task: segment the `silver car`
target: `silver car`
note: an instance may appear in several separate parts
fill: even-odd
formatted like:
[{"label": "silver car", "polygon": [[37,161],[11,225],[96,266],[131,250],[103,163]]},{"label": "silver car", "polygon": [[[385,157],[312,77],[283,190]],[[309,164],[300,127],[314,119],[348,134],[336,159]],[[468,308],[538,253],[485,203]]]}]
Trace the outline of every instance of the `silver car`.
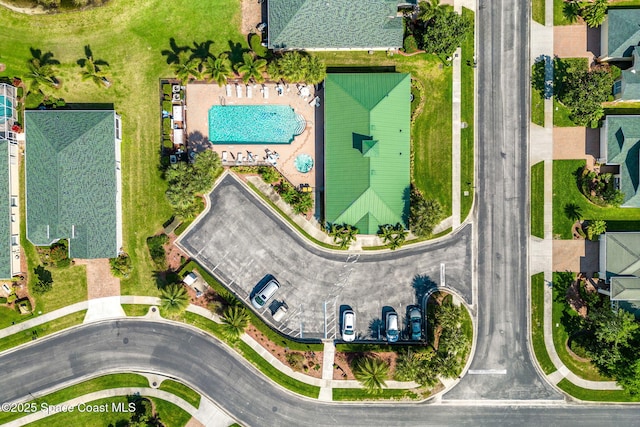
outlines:
[{"label": "silver car", "polygon": [[253,306],[257,309],[261,309],[266,303],[275,293],[279,289],[280,285],[275,279],[271,279],[255,294],[251,301]]},{"label": "silver car", "polygon": [[394,343],[398,341],[399,337],[398,320],[398,316],[395,311],[391,311],[386,314],[386,335],[388,343]]}]

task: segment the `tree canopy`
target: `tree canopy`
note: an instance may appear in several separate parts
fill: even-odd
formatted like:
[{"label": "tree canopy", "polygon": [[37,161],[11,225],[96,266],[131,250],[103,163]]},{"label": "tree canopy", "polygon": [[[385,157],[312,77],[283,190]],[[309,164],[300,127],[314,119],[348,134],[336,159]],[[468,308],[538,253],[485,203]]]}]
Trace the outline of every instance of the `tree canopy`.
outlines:
[{"label": "tree canopy", "polygon": [[442,207],[438,201],[425,199],[422,193],[416,188],[412,186],[410,198],[410,208],[409,223],[411,231],[418,236],[423,236],[427,237],[431,235],[436,225],[438,225],[443,218],[444,214]]},{"label": "tree canopy", "polygon": [[[584,69],[580,67],[567,67],[561,74],[558,96],[559,101],[571,110],[570,118],[577,126],[588,126],[595,127],[604,114],[602,103],[608,100],[611,93],[613,82],[613,78],[610,69],[604,65],[590,69]],[[560,60],[556,59],[556,63]]]},{"label": "tree canopy", "polygon": [[[421,6],[421,18],[415,31],[423,36],[418,38],[418,41],[423,40],[420,47],[427,52],[448,57],[452,56],[456,49],[460,46],[471,30],[471,22],[464,18],[450,7],[432,6]],[[435,2],[431,1],[424,4],[430,4]]]}]

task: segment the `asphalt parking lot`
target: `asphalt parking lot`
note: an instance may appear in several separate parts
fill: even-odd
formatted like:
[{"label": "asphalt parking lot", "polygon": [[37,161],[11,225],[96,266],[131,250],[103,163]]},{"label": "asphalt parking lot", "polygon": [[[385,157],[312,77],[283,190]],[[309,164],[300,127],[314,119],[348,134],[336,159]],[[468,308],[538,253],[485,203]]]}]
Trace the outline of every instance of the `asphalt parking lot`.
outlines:
[{"label": "asphalt parking lot", "polygon": [[[403,325],[407,305],[415,304],[428,288],[441,282],[441,264],[444,264],[446,286],[455,289],[467,302],[471,302],[471,226],[467,226],[448,238],[430,245],[376,254],[327,251],[310,245],[275,214],[254,194],[234,177],[227,174],[210,195],[210,208],[177,243],[218,278],[240,298],[247,302],[258,284],[268,275],[273,275],[282,286],[261,313],[266,320],[288,335],[305,338],[324,338],[325,330],[329,338],[340,337],[339,314],[341,307],[352,306],[357,316],[356,328],[358,339],[377,339],[383,311],[391,307],[396,310]],[[268,305],[274,301],[284,301],[290,309],[280,323],[274,322]]]}]

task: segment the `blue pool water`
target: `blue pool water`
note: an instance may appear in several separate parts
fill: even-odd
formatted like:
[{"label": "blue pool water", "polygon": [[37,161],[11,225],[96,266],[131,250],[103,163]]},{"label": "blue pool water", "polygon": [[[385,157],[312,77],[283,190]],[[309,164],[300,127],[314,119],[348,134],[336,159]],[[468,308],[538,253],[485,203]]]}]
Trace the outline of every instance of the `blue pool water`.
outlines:
[{"label": "blue pool water", "polygon": [[299,154],[294,161],[295,166],[298,171],[302,173],[306,173],[310,171],[313,167],[314,161],[313,163],[313,159],[309,155],[305,154]]},{"label": "blue pool water", "polygon": [[302,133],[306,126],[305,120],[290,107],[285,105],[229,105],[225,106],[213,106],[209,111],[209,140],[214,144],[228,144],[232,143],[243,144],[288,144],[292,142],[294,137]]},{"label": "blue pool water", "polygon": [[10,99],[6,98],[4,95],[0,95],[0,123],[4,123],[7,117],[11,117],[12,115],[12,105]]}]

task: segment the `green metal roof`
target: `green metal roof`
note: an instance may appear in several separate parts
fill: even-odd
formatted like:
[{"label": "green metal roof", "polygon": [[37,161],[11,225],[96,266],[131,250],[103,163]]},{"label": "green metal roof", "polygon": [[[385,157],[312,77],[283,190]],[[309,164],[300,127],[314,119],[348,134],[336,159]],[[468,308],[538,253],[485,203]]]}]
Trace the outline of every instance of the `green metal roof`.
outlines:
[{"label": "green metal roof", "polygon": [[338,0],[268,0],[268,37],[269,49],[350,49],[401,48],[403,40],[403,28],[402,17],[397,16],[398,0],[361,0],[356,3]]},{"label": "green metal roof", "polygon": [[362,234],[377,234],[380,225],[402,223],[406,228],[409,208],[410,168],[410,75],[397,73],[371,73],[367,74],[329,74],[325,81],[325,216],[327,222],[340,224],[345,223],[357,226]]},{"label": "green metal roof", "polygon": [[639,191],[640,169],[639,165],[640,145],[640,116],[614,116],[608,115],[605,120],[605,124],[607,139],[607,164],[620,164],[620,188],[624,195],[623,207],[640,207],[640,195]]},{"label": "green metal roof", "polygon": [[640,43],[640,9],[614,9],[608,9],[607,39],[608,47],[608,52],[603,52],[607,57],[616,58],[631,57],[633,48]]},{"label": "green metal roof", "polygon": [[0,137],[0,242],[4,241],[0,246],[0,278],[11,278],[12,274],[11,267],[12,262],[11,245],[11,228],[10,183],[9,158],[9,148],[10,144],[8,140]]},{"label": "green metal roof", "polygon": [[26,180],[27,238],[36,245],[48,245],[57,239],[70,238],[70,256],[74,258],[109,258],[117,256],[117,195],[118,191],[116,178],[115,111],[49,111],[25,111],[26,153]]}]

